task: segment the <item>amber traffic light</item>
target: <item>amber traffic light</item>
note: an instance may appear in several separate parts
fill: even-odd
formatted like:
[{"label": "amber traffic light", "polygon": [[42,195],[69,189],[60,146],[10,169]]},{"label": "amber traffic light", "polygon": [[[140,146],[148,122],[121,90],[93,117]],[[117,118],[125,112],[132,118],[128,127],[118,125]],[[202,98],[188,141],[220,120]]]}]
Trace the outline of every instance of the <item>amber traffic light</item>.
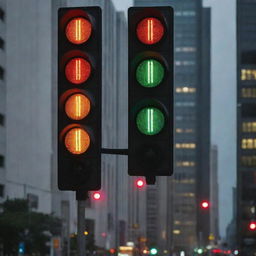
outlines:
[{"label": "amber traffic light", "polygon": [[58,185],[60,190],[73,190],[80,191],[99,190],[101,185],[101,83],[101,50],[102,46],[101,25],[101,11],[99,7],[86,7],[82,8],[63,8],[59,9],[58,37]]},{"label": "amber traffic light", "polygon": [[170,7],[130,7],[128,14],[128,19],[129,69],[128,74],[129,92],[128,96],[129,100],[129,107],[128,170],[130,175],[151,177],[160,176],[170,176],[173,172],[173,67],[173,40],[174,36],[173,23],[173,9]]}]

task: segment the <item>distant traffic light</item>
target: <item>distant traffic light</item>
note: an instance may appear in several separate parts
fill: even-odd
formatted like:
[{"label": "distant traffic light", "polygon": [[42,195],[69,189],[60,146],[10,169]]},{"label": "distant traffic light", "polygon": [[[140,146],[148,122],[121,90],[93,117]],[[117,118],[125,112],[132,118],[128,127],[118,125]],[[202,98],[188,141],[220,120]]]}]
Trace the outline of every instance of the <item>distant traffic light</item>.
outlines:
[{"label": "distant traffic light", "polygon": [[128,12],[129,46],[129,136],[128,165],[129,175],[136,176],[170,176],[173,172],[173,86],[173,41],[174,37],[173,24],[173,9],[170,7],[131,7]]},{"label": "distant traffic light", "polygon": [[249,228],[251,231],[255,231],[256,229],[256,221],[251,221],[249,224]]},{"label": "distant traffic light", "polygon": [[159,251],[155,248],[151,248],[150,251],[151,256],[152,255],[156,255],[158,252]]},{"label": "distant traffic light", "polygon": [[83,8],[63,8],[59,9],[58,24],[58,187],[62,190],[87,191],[94,190],[99,190],[101,186],[101,93],[102,86],[101,76],[101,51],[102,47],[101,14],[101,9],[98,7],[87,7]]},{"label": "distant traffic light", "polygon": [[139,188],[143,188],[145,185],[145,183],[143,179],[140,179],[136,180],[136,186]]},{"label": "distant traffic light", "polygon": [[203,200],[205,201],[202,201],[200,206],[201,206],[202,209],[208,209],[209,207],[209,201]]},{"label": "distant traffic light", "polygon": [[100,200],[101,199],[101,195],[100,192],[94,192],[93,195],[93,199],[96,200]]}]

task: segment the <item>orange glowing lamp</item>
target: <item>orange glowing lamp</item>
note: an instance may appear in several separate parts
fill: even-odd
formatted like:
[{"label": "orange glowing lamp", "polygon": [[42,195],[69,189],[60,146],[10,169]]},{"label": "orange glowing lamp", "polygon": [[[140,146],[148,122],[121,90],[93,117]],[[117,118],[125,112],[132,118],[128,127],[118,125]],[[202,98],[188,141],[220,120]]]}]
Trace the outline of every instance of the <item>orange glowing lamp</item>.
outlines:
[{"label": "orange glowing lamp", "polygon": [[137,27],[137,36],[140,41],[145,44],[150,45],[155,44],[161,40],[164,34],[164,27],[160,20],[152,17],[148,17],[150,18],[146,18],[139,22],[138,26]]},{"label": "orange glowing lamp", "polygon": [[66,36],[69,41],[74,44],[82,44],[86,42],[87,42],[91,35],[92,31],[92,26],[90,22],[86,19],[81,17],[76,17],[78,18],[74,18],[67,24],[66,29]]},{"label": "orange glowing lamp", "polygon": [[80,128],[74,128],[70,130],[69,130],[66,135],[65,138],[65,145],[67,149],[70,153],[78,155],[81,154],[85,153],[88,149],[90,145],[90,137],[89,135],[84,129]]},{"label": "orange glowing lamp", "polygon": [[68,117],[74,120],[81,120],[87,116],[89,114],[91,106],[90,101],[86,96],[80,93],[78,93],[71,95],[67,100],[65,106],[65,111]]}]

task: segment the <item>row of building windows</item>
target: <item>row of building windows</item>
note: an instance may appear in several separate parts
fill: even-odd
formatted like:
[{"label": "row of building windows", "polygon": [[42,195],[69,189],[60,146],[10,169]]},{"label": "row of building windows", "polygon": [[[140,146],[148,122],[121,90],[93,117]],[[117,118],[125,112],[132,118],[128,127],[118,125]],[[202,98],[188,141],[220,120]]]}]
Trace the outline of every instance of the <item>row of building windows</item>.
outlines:
[{"label": "row of building windows", "polygon": [[194,11],[176,11],[175,14],[175,16],[195,16],[196,14],[196,12]]},{"label": "row of building windows", "polygon": [[256,132],[256,122],[243,122],[242,125],[242,132]]},{"label": "row of building windows", "polygon": [[194,167],[195,166],[195,162],[193,161],[178,161],[177,163],[176,161],[176,166],[179,167]]},{"label": "row of building windows", "polygon": [[177,52],[196,52],[196,47],[176,47],[175,50]]},{"label": "row of building windows", "polygon": [[256,156],[242,156],[241,159],[241,165],[245,167],[256,167]]},{"label": "row of building windows", "polygon": [[174,183],[183,184],[195,184],[195,179],[178,179],[180,180],[174,179],[174,181],[173,179]]},{"label": "row of building windows", "polygon": [[251,81],[249,80],[256,80],[256,69],[242,69],[241,72],[241,80],[245,81],[247,80]]},{"label": "row of building windows", "polygon": [[184,87],[177,87],[176,89],[176,93],[195,93],[196,92],[196,88]]},{"label": "row of building windows", "polygon": [[180,149],[195,149],[196,148],[196,144],[194,143],[176,143],[175,148]]},{"label": "row of building windows", "polygon": [[195,102],[177,102],[176,101],[175,106],[180,107],[194,107],[195,106]]},{"label": "row of building windows", "polygon": [[195,61],[175,61],[175,65],[178,66],[190,66],[195,65]]},{"label": "row of building windows", "polygon": [[190,129],[188,128],[184,129],[180,128],[176,128],[176,133],[194,133],[194,129]]},{"label": "row of building windows", "polygon": [[243,98],[256,98],[256,88],[242,88],[241,93]]},{"label": "row of building windows", "polygon": [[242,139],[242,149],[256,149],[256,139],[254,138],[244,138],[246,139]]}]

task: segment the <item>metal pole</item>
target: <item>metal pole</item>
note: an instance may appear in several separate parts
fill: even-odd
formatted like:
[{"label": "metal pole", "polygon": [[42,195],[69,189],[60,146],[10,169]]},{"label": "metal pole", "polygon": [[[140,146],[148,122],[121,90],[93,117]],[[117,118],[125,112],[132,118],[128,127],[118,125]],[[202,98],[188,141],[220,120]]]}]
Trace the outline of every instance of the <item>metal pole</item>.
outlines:
[{"label": "metal pole", "polygon": [[86,256],[86,246],[85,233],[84,235],[85,229],[85,205],[87,197],[87,192],[76,191],[77,207],[77,220],[78,218],[77,225],[77,242],[78,256]]}]

